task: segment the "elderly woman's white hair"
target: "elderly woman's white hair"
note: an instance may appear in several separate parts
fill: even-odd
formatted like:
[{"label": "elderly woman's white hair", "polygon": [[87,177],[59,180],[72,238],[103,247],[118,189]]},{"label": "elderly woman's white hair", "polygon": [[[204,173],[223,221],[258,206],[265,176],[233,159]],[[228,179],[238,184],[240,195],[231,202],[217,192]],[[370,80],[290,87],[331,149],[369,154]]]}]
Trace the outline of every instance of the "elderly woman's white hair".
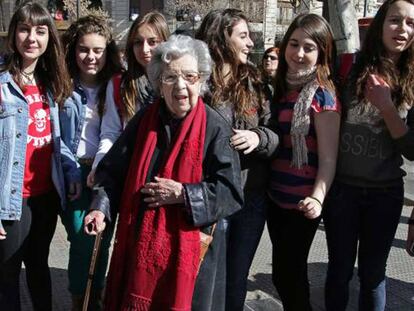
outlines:
[{"label": "elderly woman's white hair", "polygon": [[212,62],[208,47],[204,42],[185,35],[171,35],[168,40],[160,44],[153,52],[152,60],[147,67],[147,73],[149,80],[157,94],[159,94],[162,72],[163,74],[164,65],[169,63],[173,60],[177,59],[185,55],[192,55],[197,61],[197,69],[201,76],[201,80],[202,86],[200,92],[202,96],[207,89],[206,83],[212,71]]}]

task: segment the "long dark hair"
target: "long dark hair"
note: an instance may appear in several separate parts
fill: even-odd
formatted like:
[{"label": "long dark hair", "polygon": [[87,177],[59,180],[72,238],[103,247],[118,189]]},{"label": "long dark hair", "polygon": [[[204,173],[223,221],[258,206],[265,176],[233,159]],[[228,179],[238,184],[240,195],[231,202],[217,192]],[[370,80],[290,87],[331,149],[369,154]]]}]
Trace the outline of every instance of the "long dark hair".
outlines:
[{"label": "long dark hair", "polygon": [[296,17],[290,25],[281,43],[279,57],[279,63],[275,80],[275,100],[276,102],[282,98],[288,91],[286,80],[286,74],[288,70],[288,65],[285,56],[286,49],[289,43],[289,40],[294,31],[299,28],[302,29],[305,34],[316,43],[318,50],[318,58],[316,66],[317,78],[321,86],[335,94],[335,88],[332,75],[333,71],[333,66],[336,55],[336,50],[333,38],[332,30],[326,20],[322,17],[315,14],[303,14]]},{"label": "long dark hair", "polygon": [[[243,64],[238,61],[238,57],[230,41],[233,29],[235,25],[242,21],[248,23],[248,19],[241,10],[235,9],[227,9],[223,10],[215,10],[206,15],[196,35],[197,39],[205,41],[209,47],[210,53],[214,62],[214,68],[211,76],[212,94],[211,105],[215,106],[224,101],[229,101],[233,103],[237,118],[247,119],[251,117],[251,112],[262,108],[263,100],[263,94],[258,70],[251,63]],[[223,70],[224,65],[230,65],[230,77],[226,76]]]},{"label": "long dark hair", "polygon": [[136,100],[138,92],[135,81],[136,79],[145,74],[145,68],[139,64],[135,57],[133,48],[135,39],[140,27],[144,25],[147,25],[153,29],[161,41],[166,41],[170,34],[168,26],[165,17],[160,13],[156,11],[153,11],[146,14],[142,17],[137,18],[131,26],[127,38],[125,49],[125,55],[128,66],[127,71],[123,74],[122,81],[123,86],[121,92],[125,109],[122,109],[123,117],[125,120],[129,120],[135,113],[136,105]]},{"label": "long dark hair", "polygon": [[386,16],[389,9],[393,4],[399,1],[403,1],[408,3],[414,5],[414,0],[386,0],[381,6],[371,23],[367,31],[363,45],[359,54],[351,77],[350,82],[357,86],[356,93],[360,101],[364,96],[364,91],[367,79],[370,74],[378,74],[391,86],[393,100],[397,106],[404,104],[412,105],[414,101],[414,92],[413,88],[414,82],[414,44],[411,43],[409,47],[402,52],[396,64],[394,64],[387,54],[383,41],[383,27]]},{"label": "long dark hair", "polygon": [[106,19],[105,18],[91,15],[80,18],[69,27],[62,37],[62,41],[65,48],[65,57],[69,72],[72,78],[79,79],[79,69],[76,62],[76,47],[79,39],[88,34],[97,34],[105,38],[106,42],[106,61],[103,68],[97,75],[97,80],[100,86],[98,94],[98,113],[101,117],[104,113],[105,101],[107,84],[113,75],[121,73],[122,67],[118,50],[111,30]]},{"label": "long dark hair", "polygon": [[21,68],[22,58],[17,49],[15,39],[17,27],[19,23],[27,23],[34,26],[41,25],[48,26],[49,38],[46,50],[40,57],[36,66],[35,73],[43,86],[50,90],[55,101],[61,106],[65,98],[69,96],[71,90],[69,77],[65,63],[61,45],[56,27],[51,16],[45,7],[38,3],[29,1],[25,3],[16,10],[10,22],[6,45],[7,50],[6,54],[5,63],[1,71],[9,71],[20,87],[23,88],[23,84],[21,78]]}]

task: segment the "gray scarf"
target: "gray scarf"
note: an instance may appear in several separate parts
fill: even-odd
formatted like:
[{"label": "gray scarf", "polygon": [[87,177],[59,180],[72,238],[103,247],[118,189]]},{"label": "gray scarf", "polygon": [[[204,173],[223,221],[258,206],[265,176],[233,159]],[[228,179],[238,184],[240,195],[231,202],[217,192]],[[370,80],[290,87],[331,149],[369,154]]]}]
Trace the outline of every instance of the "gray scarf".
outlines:
[{"label": "gray scarf", "polygon": [[310,107],[314,96],[319,86],[316,74],[316,66],[306,71],[294,72],[287,72],[286,80],[289,89],[297,89],[302,87],[294,108],[290,133],[292,142],[292,158],[291,167],[300,168],[308,163],[308,151],[306,143],[306,137],[309,133],[310,121]]}]

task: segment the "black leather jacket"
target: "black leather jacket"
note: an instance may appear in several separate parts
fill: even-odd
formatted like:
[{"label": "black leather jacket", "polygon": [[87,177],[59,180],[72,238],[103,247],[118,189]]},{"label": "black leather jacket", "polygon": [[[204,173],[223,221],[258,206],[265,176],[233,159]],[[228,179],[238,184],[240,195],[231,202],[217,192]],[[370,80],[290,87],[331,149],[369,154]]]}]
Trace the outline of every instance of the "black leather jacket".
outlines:
[{"label": "black leather jacket", "polygon": [[[200,227],[209,225],[232,214],[240,209],[243,203],[243,194],[241,186],[240,165],[238,154],[229,145],[231,129],[213,109],[206,105],[207,119],[203,164],[203,181],[196,184],[184,184],[187,200],[187,207],[192,224]],[[94,199],[90,209],[101,210],[110,222],[117,213],[135,144],[137,132],[140,121],[147,110],[143,110],[136,115],[131,120],[125,130],[98,166],[95,176],[96,184],[94,188]],[[159,139],[153,157],[162,158],[169,149],[173,128],[166,108],[163,105],[160,114],[161,123]],[[159,166],[157,159],[152,159],[148,176],[155,176]]]}]

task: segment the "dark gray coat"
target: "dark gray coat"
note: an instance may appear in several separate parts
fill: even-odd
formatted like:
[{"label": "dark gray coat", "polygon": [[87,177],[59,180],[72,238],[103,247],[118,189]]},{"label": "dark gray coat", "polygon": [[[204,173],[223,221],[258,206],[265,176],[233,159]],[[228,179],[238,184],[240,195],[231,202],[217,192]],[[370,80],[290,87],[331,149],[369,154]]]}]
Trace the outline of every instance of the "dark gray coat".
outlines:
[{"label": "dark gray coat", "polygon": [[[196,226],[205,228],[217,221],[217,226],[212,243],[202,265],[199,273],[193,298],[193,311],[208,310],[221,311],[225,297],[225,264],[226,260],[225,227],[223,219],[241,209],[243,202],[243,195],[238,154],[230,147],[229,142],[231,129],[214,110],[206,105],[207,119],[203,164],[203,181],[197,184],[185,184],[187,199],[187,208],[183,209],[183,213],[187,213],[189,221]],[[103,211],[110,222],[116,215],[134,148],[138,126],[145,110],[135,116],[129,123],[126,129],[98,166],[96,174],[95,198],[90,208]],[[159,139],[150,167],[149,178],[157,174],[159,161],[169,148],[175,130],[178,126],[171,123],[164,106],[160,111],[161,125]]]},{"label": "dark gray coat", "polygon": [[254,151],[247,155],[244,155],[243,152],[239,152],[241,165],[243,186],[245,191],[254,191],[261,190],[267,187],[270,170],[269,171],[271,157],[275,154],[279,143],[279,138],[276,132],[270,128],[270,122],[271,116],[270,105],[270,101],[266,101],[263,105],[262,109],[248,120],[237,118],[234,114],[234,109],[231,103],[225,102],[215,107],[215,109],[226,122],[234,128],[241,130],[251,130],[258,134],[259,138],[259,145]]}]

